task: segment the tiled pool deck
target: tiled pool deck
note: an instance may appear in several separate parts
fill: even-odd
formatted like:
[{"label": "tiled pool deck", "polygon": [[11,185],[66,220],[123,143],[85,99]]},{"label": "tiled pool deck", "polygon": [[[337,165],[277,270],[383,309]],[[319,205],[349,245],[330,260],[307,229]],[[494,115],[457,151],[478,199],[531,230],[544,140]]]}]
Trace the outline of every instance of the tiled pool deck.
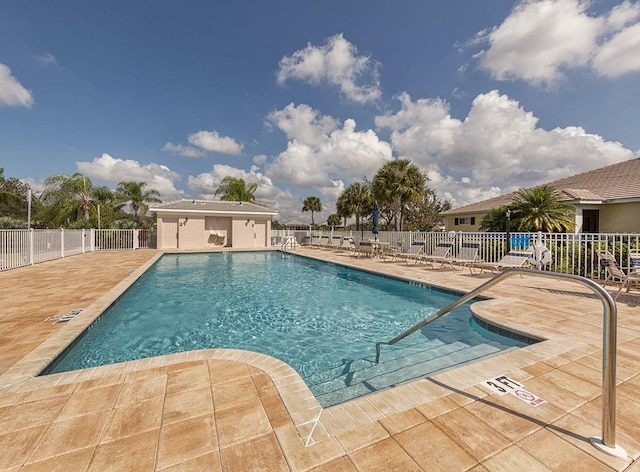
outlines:
[{"label": "tiled pool deck", "polygon": [[[132,252],[98,252],[0,273],[0,470],[20,471],[175,471],[453,471],[640,471],[640,292],[623,293],[618,300],[617,443],[629,454],[625,460],[603,454],[591,445],[588,438],[601,434],[601,382],[602,304],[586,288],[571,282],[532,277],[512,277],[487,292],[495,299],[473,305],[478,317],[547,340],[323,410],[295,372],[280,361],[253,352],[230,350],[198,351],[43,377],[34,376],[160,254],[149,249]],[[367,259],[326,250],[300,249],[299,253],[467,292],[487,280],[489,276]],[[479,384],[503,373],[546,401],[535,408],[512,395],[496,395]],[[71,322],[55,324],[49,318],[80,308],[85,310]]]}]

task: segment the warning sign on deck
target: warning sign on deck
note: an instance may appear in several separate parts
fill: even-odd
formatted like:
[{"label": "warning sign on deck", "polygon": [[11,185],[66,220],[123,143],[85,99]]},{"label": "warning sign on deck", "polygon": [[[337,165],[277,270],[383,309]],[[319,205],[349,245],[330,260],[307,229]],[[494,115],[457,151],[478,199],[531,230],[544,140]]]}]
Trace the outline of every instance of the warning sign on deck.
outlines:
[{"label": "warning sign on deck", "polygon": [[503,375],[490,379],[486,380],[481,384],[495,393],[500,395],[511,394],[515,396],[519,399],[535,407],[545,402],[546,401],[525,389],[523,385],[518,382]]}]

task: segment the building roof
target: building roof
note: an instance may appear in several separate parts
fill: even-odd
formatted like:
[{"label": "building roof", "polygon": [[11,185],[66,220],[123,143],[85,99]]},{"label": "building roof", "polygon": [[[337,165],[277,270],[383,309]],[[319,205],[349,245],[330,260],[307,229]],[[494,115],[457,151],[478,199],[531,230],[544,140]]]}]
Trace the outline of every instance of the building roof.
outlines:
[{"label": "building roof", "polygon": [[195,212],[213,214],[249,214],[272,215],[277,215],[277,211],[270,209],[258,204],[251,202],[215,201],[186,199],[177,201],[164,203],[150,208],[150,211],[162,213],[184,213]]},{"label": "building roof", "polygon": [[[574,203],[617,203],[631,200],[640,202],[640,158],[636,158],[543,184],[554,188],[563,194],[567,202]],[[443,212],[446,215],[477,213],[482,213],[501,206],[511,204],[514,192]]]}]

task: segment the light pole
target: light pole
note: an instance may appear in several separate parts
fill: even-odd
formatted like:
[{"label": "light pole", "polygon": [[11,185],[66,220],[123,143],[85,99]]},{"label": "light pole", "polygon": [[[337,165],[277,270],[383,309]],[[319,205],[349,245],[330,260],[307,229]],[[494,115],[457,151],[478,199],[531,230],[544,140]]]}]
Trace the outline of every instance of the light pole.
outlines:
[{"label": "light pole", "polygon": [[511,214],[511,210],[507,208],[506,215],[506,250],[508,254],[510,251],[510,228]]}]

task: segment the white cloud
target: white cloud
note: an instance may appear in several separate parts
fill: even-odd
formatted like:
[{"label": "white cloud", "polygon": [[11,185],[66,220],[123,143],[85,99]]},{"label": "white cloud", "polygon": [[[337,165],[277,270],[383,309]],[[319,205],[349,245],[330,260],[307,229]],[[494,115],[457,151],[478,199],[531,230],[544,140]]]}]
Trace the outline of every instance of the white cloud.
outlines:
[{"label": "white cloud", "polygon": [[277,209],[281,212],[286,209],[288,204],[296,199],[289,191],[281,189],[274,185],[271,179],[259,171],[258,166],[252,166],[249,171],[222,164],[215,164],[209,172],[202,173],[196,176],[189,176],[187,182],[189,189],[196,194],[198,198],[209,199],[218,199],[220,196],[215,196],[215,192],[224,178],[229,176],[243,179],[248,185],[254,183],[258,185],[255,194],[256,202],[264,205],[270,208]]},{"label": "white cloud", "polygon": [[190,135],[188,139],[189,143],[210,152],[217,152],[232,155],[237,155],[241,153],[243,149],[243,145],[239,143],[231,137],[221,136],[215,131],[206,131],[202,130]]},{"label": "white cloud", "polygon": [[[294,79],[305,81],[313,85],[324,83],[338,86],[343,94],[351,101],[362,104],[377,101],[381,96],[378,73],[379,64],[366,56],[358,55],[357,47],[344,38],[341,33],[327,39],[326,43],[321,46],[315,46],[309,43],[306,48],[296,51],[290,56],[283,57],[280,61],[277,76],[277,83],[284,84],[287,80]],[[369,81],[367,85],[358,85],[357,81],[363,77]]]},{"label": "white cloud", "polygon": [[9,67],[1,63],[0,64],[0,107],[5,106],[15,106],[32,107],[34,100],[31,92],[27,89],[13,76]]},{"label": "white cloud", "polygon": [[142,166],[138,161],[115,158],[104,152],[100,157],[96,157],[90,162],[76,162],[77,170],[88,177],[115,184],[124,181],[142,181],[147,183],[147,188],[160,192],[162,200],[174,200],[185,197],[184,192],[176,189],[174,183],[180,179],[180,175],[163,165],[153,163]]},{"label": "white cloud", "polygon": [[616,77],[628,73],[640,71],[640,22],[624,29],[616,34],[599,49],[593,60],[593,66],[597,73],[603,76],[610,77]]},{"label": "white cloud", "polygon": [[55,56],[49,53],[45,53],[45,54],[35,56],[35,60],[41,64],[46,65],[57,65],[57,60]]},{"label": "white cloud", "polygon": [[586,12],[588,4],[580,0],[526,0],[519,3],[501,25],[488,32],[486,38],[490,46],[477,55],[481,67],[497,80],[521,79],[535,85],[553,85],[563,77],[563,69],[579,67],[587,65],[597,44],[597,38],[603,32],[604,19],[589,16]]},{"label": "white cloud", "polygon": [[588,133],[579,126],[546,130],[538,126],[538,118],[522,108],[518,102],[494,90],[476,97],[468,114],[464,120],[453,118],[446,103],[440,100],[421,99],[414,102],[406,93],[400,97],[401,109],[395,114],[388,114],[376,119],[377,124],[392,130],[391,139],[394,150],[399,156],[409,158],[425,169],[431,179],[430,185],[441,194],[451,199],[454,206],[459,206],[523,187],[528,187],[624,160],[633,158],[634,154],[619,143],[605,140],[600,136]]},{"label": "white cloud", "polygon": [[192,146],[187,146],[180,144],[174,144],[168,141],[161,150],[174,153],[187,157],[202,157],[206,156],[206,152],[214,152],[231,155],[239,155],[242,151],[244,146],[231,137],[224,136],[220,136],[218,132],[202,130],[192,134],[188,137],[188,141]]},{"label": "white cloud", "polygon": [[279,154],[273,162],[267,166],[266,174],[275,179],[306,188],[316,187],[321,188],[333,188],[331,181],[361,179],[367,175],[370,179],[379,168],[392,158],[391,148],[388,143],[380,140],[373,130],[355,131],[356,123],[351,118],[345,121],[341,129],[336,121],[327,117],[318,117],[317,112],[310,112],[310,107],[303,105],[297,107],[289,105],[286,109],[287,120],[280,120],[281,112],[275,112],[270,115],[278,127],[282,126],[289,139],[287,149]]},{"label": "white cloud", "polygon": [[474,46],[483,42],[488,43],[488,48],[476,54],[480,67],[497,80],[523,80],[535,86],[556,86],[571,69],[589,68],[602,77],[614,78],[629,73],[640,71],[640,3],[626,0],[599,16],[592,16],[586,11],[591,4],[585,0],[524,0],[516,5],[508,17],[498,26],[478,33],[464,44],[463,48]]},{"label": "white cloud", "polygon": [[187,157],[201,157],[206,156],[206,152],[201,149],[196,148],[191,146],[186,146],[178,144],[176,145],[168,141],[161,150],[165,151],[178,154]]},{"label": "white cloud", "polygon": [[305,104],[295,105],[291,103],[283,109],[271,112],[267,117],[268,121],[284,132],[288,139],[296,141],[307,146],[320,146],[326,141],[328,134],[337,128],[339,123],[336,119],[326,115],[322,115],[311,107]]}]

